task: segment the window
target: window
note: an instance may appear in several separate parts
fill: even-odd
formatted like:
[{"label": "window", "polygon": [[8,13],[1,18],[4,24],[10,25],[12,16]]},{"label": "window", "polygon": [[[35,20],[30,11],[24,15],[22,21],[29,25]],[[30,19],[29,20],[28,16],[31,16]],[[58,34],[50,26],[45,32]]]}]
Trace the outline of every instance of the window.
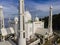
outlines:
[{"label": "window", "polygon": [[25,30],[24,18],[24,15],[23,18],[23,30]]},{"label": "window", "polygon": [[23,32],[23,38],[25,38],[25,32]]}]

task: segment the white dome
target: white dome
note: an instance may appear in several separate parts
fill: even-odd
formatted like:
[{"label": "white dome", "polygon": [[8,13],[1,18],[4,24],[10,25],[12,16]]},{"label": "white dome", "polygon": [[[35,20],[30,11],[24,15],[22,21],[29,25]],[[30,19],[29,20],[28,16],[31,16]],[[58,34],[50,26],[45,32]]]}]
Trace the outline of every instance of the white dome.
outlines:
[{"label": "white dome", "polygon": [[16,17],[15,16],[14,21],[18,21],[18,17]]},{"label": "white dome", "polygon": [[29,22],[27,21],[31,20],[31,15],[29,11],[26,11],[24,17],[25,15],[25,22]]},{"label": "white dome", "polygon": [[37,17],[36,16],[35,21],[39,21],[39,18]]},{"label": "white dome", "polygon": [[29,17],[31,20],[31,15],[29,11],[26,11],[25,13],[26,15],[25,16]]},{"label": "white dome", "polygon": [[51,5],[50,8],[51,9],[54,7]]},{"label": "white dome", "polygon": [[3,6],[0,6],[0,8],[3,8]]}]

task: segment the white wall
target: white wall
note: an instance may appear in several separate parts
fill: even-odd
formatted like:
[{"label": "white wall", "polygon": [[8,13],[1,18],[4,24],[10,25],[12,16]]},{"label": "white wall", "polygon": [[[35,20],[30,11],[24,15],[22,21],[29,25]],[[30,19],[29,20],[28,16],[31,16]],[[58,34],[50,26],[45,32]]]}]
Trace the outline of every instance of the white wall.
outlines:
[{"label": "white wall", "polygon": [[25,26],[26,33],[26,37],[30,39],[30,37],[33,33],[32,27],[32,23],[26,23]]},{"label": "white wall", "polygon": [[38,30],[38,28],[41,29],[39,28],[44,28],[44,22],[40,21],[36,22],[33,22],[25,23],[25,27],[26,33],[26,37],[30,39],[30,36],[34,34],[35,34],[36,30]]},{"label": "white wall", "polygon": [[44,22],[40,21],[38,22],[33,22],[33,27],[34,33],[35,33],[37,29],[42,28],[44,28]]}]

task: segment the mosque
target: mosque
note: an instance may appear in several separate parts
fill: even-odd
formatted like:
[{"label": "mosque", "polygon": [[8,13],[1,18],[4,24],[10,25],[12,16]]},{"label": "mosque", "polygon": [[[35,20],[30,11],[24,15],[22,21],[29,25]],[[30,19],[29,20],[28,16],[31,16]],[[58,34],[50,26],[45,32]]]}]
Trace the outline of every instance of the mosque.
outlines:
[{"label": "mosque", "polygon": [[[24,4],[24,0],[20,0],[20,7],[19,12],[20,10],[19,15],[20,13],[19,18],[17,17],[14,18],[14,21],[11,20],[11,22],[9,18],[9,27],[7,28],[5,28],[4,21],[3,11],[3,7],[1,5],[0,8],[0,45],[40,45],[44,45],[45,41],[45,40],[49,40],[49,39],[53,38],[53,34],[52,25],[52,6],[50,6],[49,10],[50,8],[49,14],[50,12],[49,17],[49,22],[48,20],[49,24],[48,22],[48,28],[44,28],[44,21],[40,20],[42,21],[39,21],[39,18],[36,16],[34,20],[32,20],[32,17],[30,12],[29,11],[25,11]],[[17,44],[13,41],[17,41],[19,43]],[[18,26],[19,25],[21,26]]]}]

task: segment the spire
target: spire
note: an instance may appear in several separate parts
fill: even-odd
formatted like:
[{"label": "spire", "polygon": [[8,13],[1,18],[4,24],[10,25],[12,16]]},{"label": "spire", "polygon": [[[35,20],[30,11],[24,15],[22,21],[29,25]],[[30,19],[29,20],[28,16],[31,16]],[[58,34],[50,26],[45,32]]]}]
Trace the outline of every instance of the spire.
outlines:
[{"label": "spire", "polygon": [[37,12],[35,16],[35,21],[39,21],[39,16],[38,18]]},{"label": "spire", "polygon": [[26,45],[26,41],[25,30],[25,26],[24,21],[25,23],[24,18],[24,11],[25,13],[24,6],[24,0],[20,0],[20,22],[19,20],[20,24],[20,36],[19,41],[19,45]]},{"label": "spire", "polygon": [[10,23],[11,21],[10,16],[8,20],[9,27],[10,27]]},{"label": "spire", "polygon": [[3,8],[4,7],[0,6],[0,26],[1,24],[0,29],[4,27],[5,27],[4,24],[4,19],[3,12]]},{"label": "spire", "polygon": [[52,34],[53,33],[52,28],[52,8],[53,8],[51,4],[50,8],[50,12],[49,19],[49,25],[48,26],[50,34]]},{"label": "spire", "polygon": [[51,4],[50,9],[52,9],[53,8]]},{"label": "spire", "polygon": [[39,21],[39,19],[36,15],[35,20],[35,21]]},{"label": "spire", "polygon": [[14,18],[15,24],[15,39],[17,39],[18,35],[18,17],[16,17]]}]

